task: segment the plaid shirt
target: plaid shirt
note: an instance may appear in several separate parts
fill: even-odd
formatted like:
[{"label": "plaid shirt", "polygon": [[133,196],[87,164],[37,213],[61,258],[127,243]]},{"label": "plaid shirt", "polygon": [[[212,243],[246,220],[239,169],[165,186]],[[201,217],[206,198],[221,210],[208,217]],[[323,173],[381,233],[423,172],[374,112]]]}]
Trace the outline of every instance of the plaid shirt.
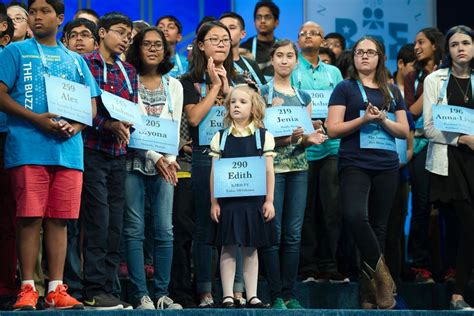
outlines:
[{"label": "plaid shirt", "polygon": [[[101,89],[133,102],[137,104],[138,98],[138,83],[136,70],[133,66],[125,62],[122,62],[132,86],[133,94],[130,96],[126,81],[117,63],[111,65],[107,64],[107,83],[105,83],[103,77],[104,63],[97,49],[96,51],[83,56],[89,67],[91,72]],[[85,147],[95,150],[107,153],[113,156],[120,156],[126,154],[126,146],[118,144],[117,139],[113,133],[102,128],[105,122],[112,119],[103,104],[101,99],[97,98],[97,114],[93,121],[93,127],[87,127],[82,133]]]}]

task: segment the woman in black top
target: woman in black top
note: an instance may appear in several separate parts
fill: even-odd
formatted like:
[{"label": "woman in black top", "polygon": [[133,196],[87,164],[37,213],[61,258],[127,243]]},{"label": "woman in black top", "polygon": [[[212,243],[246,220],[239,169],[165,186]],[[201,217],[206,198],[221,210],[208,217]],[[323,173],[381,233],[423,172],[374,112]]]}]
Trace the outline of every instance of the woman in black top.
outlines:
[{"label": "woman in black top", "polygon": [[[389,214],[397,188],[399,162],[394,138],[407,138],[408,128],[405,106],[399,90],[394,85],[389,85],[384,63],[384,57],[381,45],[375,38],[364,37],[355,44],[353,50],[353,64],[350,73],[350,78],[338,84],[331,95],[327,123],[328,135],[332,138],[341,138],[338,161],[340,184],[341,204],[344,218],[350,226],[364,262],[361,281],[361,307],[386,309],[393,308],[396,303],[393,297],[395,285],[385,264],[383,256],[386,230]],[[374,283],[369,279],[374,277]]]}]

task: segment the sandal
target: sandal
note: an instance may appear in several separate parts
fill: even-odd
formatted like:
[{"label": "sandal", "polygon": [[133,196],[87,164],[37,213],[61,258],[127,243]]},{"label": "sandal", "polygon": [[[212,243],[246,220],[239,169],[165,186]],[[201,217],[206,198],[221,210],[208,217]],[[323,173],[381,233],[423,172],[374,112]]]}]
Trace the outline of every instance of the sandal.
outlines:
[{"label": "sandal", "polygon": [[235,308],[234,297],[230,296],[227,296],[222,298],[222,302],[220,306],[222,308]]},{"label": "sandal", "polygon": [[[270,304],[266,304],[260,301],[257,296],[255,296],[251,298],[247,301],[247,303],[246,307],[249,308],[254,308],[258,309],[265,308],[269,308],[270,306]],[[252,303],[253,300],[258,300],[258,302],[256,303]]]}]

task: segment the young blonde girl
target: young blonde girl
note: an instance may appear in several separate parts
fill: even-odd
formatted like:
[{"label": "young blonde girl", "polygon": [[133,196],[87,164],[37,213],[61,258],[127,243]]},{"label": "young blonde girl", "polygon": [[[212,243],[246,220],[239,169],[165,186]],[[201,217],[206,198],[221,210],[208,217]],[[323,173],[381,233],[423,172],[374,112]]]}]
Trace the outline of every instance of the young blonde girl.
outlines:
[{"label": "young blonde girl", "polygon": [[[225,102],[226,111],[225,122],[226,129],[216,133],[211,142],[211,155],[213,159],[210,184],[211,196],[211,219],[218,224],[213,242],[217,246],[222,247],[220,265],[223,294],[222,308],[234,307],[233,287],[236,265],[237,250],[241,249],[243,260],[243,271],[248,308],[264,308],[269,306],[260,301],[257,296],[258,264],[257,248],[264,246],[269,246],[276,243],[276,232],[273,219],[275,212],[273,204],[274,187],[273,152],[275,143],[272,135],[263,128],[263,120],[265,104],[256,87],[245,84],[236,86],[234,90],[230,93]],[[214,167],[217,159],[224,158],[251,157],[254,156],[265,156],[266,174],[266,196],[230,197],[216,199],[214,193]],[[257,143],[261,144],[260,149]]]}]

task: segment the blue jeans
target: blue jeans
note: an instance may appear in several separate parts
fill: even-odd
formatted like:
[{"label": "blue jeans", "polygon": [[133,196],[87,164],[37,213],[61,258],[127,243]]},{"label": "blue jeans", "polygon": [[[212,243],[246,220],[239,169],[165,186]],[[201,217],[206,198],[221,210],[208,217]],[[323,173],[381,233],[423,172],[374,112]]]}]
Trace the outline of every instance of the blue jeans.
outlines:
[{"label": "blue jeans", "polygon": [[279,245],[269,247],[261,249],[261,253],[270,290],[270,295],[273,302],[277,298],[290,299],[295,298],[295,289],[299,263],[301,234],[304,216],[307,195],[308,175],[307,171],[295,171],[297,172],[280,173],[275,175],[275,190],[274,195],[275,219],[275,223],[278,235]]},{"label": "blue jeans", "polygon": [[[202,147],[196,147],[193,149],[192,162],[192,186],[194,202],[196,213],[196,221],[194,237],[193,251],[195,270],[195,276],[197,291],[199,294],[212,292],[213,271],[212,260],[214,250],[210,243],[210,234],[212,222],[210,216],[210,175],[212,163],[212,158],[206,153],[202,152],[206,149]],[[234,292],[243,292],[243,282],[242,261],[240,257],[237,262]]]},{"label": "blue jeans", "polygon": [[126,193],[126,198],[124,218],[124,238],[129,275],[132,289],[132,295],[135,300],[139,300],[143,296],[148,294],[146,279],[144,268],[144,255],[143,251],[145,236],[145,198],[149,198],[153,222],[154,256],[154,266],[155,270],[154,277],[154,294],[157,298],[168,294],[168,287],[170,278],[173,250],[173,241],[172,208],[173,203],[174,187],[168,183],[159,175],[151,176],[147,176],[135,171],[127,172],[125,183]]}]

